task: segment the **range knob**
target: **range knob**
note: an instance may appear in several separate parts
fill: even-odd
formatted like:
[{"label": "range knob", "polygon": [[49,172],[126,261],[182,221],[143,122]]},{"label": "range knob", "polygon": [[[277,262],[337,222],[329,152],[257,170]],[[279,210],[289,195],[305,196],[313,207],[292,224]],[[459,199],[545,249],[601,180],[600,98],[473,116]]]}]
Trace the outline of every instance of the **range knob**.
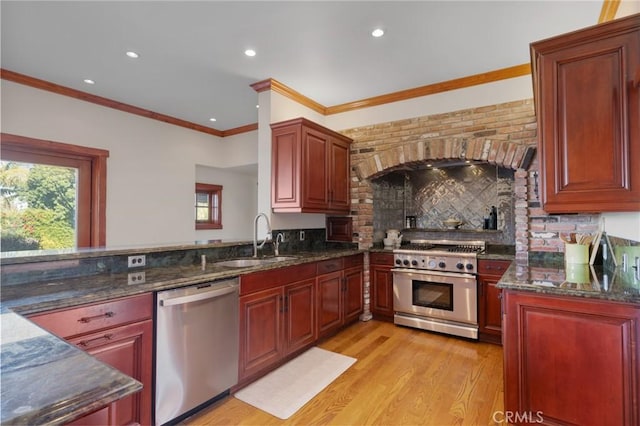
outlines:
[{"label": "range knob", "polygon": [[464,265],[463,264],[459,262],[459,263],[456,264],[456,268],[460,270],[464,269]]},{"label": "range knob", "polygon": [[409,261],[408,259],[404,259],[403,262],[403,264],[404,266],[408,266],[410,262]]},{"label": "range knob", "polygon": [[444,261],[440,261],[438,264],[439,267],[441,268],[445,268],[446,266],[445,262]]},{"label": "range knob", "polygon": [[428,267],[432,269],[436,267],[436,263],[435,260],[429,260],[428,263]]},{"label": "range knob", "polygon": [[466,264],[466,269],[469,270],[473,270],[474,268],[473,264],[469,263],[470,264]]},{"label": "range knob", "polygon": [[411,261],[411,265],[415,267],[416,266],[418,265],[418,261],[414,259],[414,260]]},{"label": "range knob", "polygon": [[402,260],[400,259],[396,259],[395,262],[396,265],[400,265],[402,264]]}]

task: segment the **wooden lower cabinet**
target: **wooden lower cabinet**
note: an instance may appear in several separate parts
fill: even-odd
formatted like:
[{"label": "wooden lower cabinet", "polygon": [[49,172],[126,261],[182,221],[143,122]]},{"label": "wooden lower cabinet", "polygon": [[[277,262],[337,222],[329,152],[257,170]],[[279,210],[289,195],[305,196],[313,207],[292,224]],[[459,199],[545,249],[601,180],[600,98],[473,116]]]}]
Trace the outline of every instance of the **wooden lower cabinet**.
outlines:
[{"label": "wooden lower cabinet", "polygon": [[316,339],[315,308],[316,298],[315,263],[255,273],[241,277],[241,294],[239,302],[240,326],[239,383],[246,382],[258,376],[279,363],[290,354],[312,345]]},{"label": "wooden lower cabinet", "polygon": [[501,344],[502,336],[502,290],[496,286],[497,283],[510,265],[511,261],[503,260],[492,260],[478,259],[478,310],[479,340],[490,343]]},{"label": "wooden lower cabinet", "polygon": [[359,254],[341,259],[334,259],[318,263],[317,290],[317,299],[318,337],[324,337],[334,333],[345,325],[356,321],[363,310],[363,255]]},{"label": "wooden lower cabinet", "polygon": [[391,271],[393,267],[393,253],[387,253],[371,252],[370,257],[370,308],[374,319],[389,321],[393,321],[394,310],[393,307],[393,275]]},{"label": "wooden lower cabinet", "polygon": [[331,333],[342,325],[343,297],[343,273],[341,269],[337,271],[322,275],[317,277],[318,325],[318,335],[323,336]]},{"label": "wooden lower cabinet", "polygon": [[531,413],[542,420],[537,423],[552,425],[638,425],[640,421],[640,409],[638,395],[640,387],[640,307],[636,305],[575,297],[563,297],[509,290],[504,292],[504,330],[505,412],[517,414]]},{"label": "wooden lower cabinet", "polygon": [[240,333],[239,386],[243,386],[316,343],[319,337],[335,332],[343,325],[357,320],[363,309],[363,254],[310,263],[249,274],[241,277],[240,304]]},{"label": "wooden lower cabinet", "polygon": [[136,379],[144,385],[141,391],[123,398],[99,410],[75,420],[71,424],[94,425],[127,425],[138,424],[147,425],[151,424],[152,397],[153,311],[153,295],[148,294],[113,300],[106,302],[31,315],[30,320],[94,356],[101,361]]},{"label": "wooden lower cabinet", "polygon": [[[142,382],[149,389],[146,393],[142,391],[123,398],[98,411],[76,421],[75,424],[118,425],[150,424],[151,403],[150,399],[151,373],[150,367],[152,348],[153,324],[152,320],[147,320],[98,333],[68,340],[80,348],[81,348],[101,361]],[[149,354],[149,359],[145,362],[141,354]],[[89,420],[97,416],[97,424]],[[104,418],[106,414],[106,423]]]},{"label": "wooden lower cabinet", "polygon": [[242,296],[239,303],[241,339],[240,345],[239,374],[240,380],[259,372],[275,363],[282,357],[283,302],[283,290],[279,288],[274,288],[246,296]]},{"label": "wooden lower cabinet", "polygon": [[314,314],[315,300],[315,279],[310,279],[290,284],[284,287],[279,287],[244,296],[240,300],[240,327],[243,332],[241,346],[240,377],[244,378],[260,372],[273,365],[291,353],[310,345],[315,341],[315,318]]}]

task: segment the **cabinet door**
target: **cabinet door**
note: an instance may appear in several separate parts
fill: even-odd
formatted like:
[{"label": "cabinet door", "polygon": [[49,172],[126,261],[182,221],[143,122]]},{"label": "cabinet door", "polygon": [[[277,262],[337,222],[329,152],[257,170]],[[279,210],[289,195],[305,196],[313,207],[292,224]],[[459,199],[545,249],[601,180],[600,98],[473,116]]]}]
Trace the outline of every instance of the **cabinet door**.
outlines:
[{"label": "cabinet door", "polygon": [[640,114],[640,15],[628,19],[603,25],[532,44],[532,52],[539,124],[539,140],[543,208],[549,213],[616,211],[634,211],[640,209],[640,170],[636,164],[640,154],[640,127],[637,122]]},{"label": "cabinet door", "polygon": [[480,340],[501,344],[502,320],[501,304],[502,290],[495,286],[501,277],[481,277],[479,280],[480,291],[479,308],[479,326]]},{"label": "cabinet door", "polygon": [[84,418],[76,420],[76,424],[87,424],[97,416],[99,422],[104,422],[104,416],[108,417],[107,424],[117,425],[140,424],[151,424],[151,387],[153,342],[153,324],[151,320],[140,322],[106,330],[102,332],[86,335],[68,340],[73,344],[92,355],[101,361],[136,379],[142,383],[144,387],[140,392],[123,398],[111,404],[105,408]]},{"label": "cabinet door", "polygon": [[317,277],[317,295],[318,307],[317,309],[318,337],[328,334],[339,327],[342,323],[343,277],[342,271],[335,272],[323,275]]},{"label": "cabinet door", "polygon": [[509,266],[511,262],[502,260],[490,260],[480,259],[478,262],[478,282],[479,287],[478,310],[479,336],[479,340],[492,343],[501,344],[502,328],[502,290],[495,286]]},{"label": "cabinet door", "polygon": [[286,336],[286,355],[306,346],[310,345],[314,342],[316,337],[315,316],[315,279],[311,279],[293,284],[287,286],[285,290]]},{"label": "cabinet door", "polygon": [[240,297],[240,358],[239,362],[240,368],[239,375],[241,379],[249,376],[262,370],[275,363],[281,358],[283,350],[283,288],[275,288]]},{"label": "cabinet door", "polygon": [[600,425],[637,425],[640,420],[638,403],[639,377],[639,365],[640,309],[634,305],[577,298],[548,296],[522,292],[505,291],[505,338],[503,342],[505,357],[505,411],[515,413],[541,413],[545,424]]},{"label": "cabinet door", "polygon": [[371,265],[370,270],[370,283],[371,305],[371,310],[374,318],[379,319],[392,320],[394,312],[393,307],[393,276],[390,266]]},{"label": "cabinet door", "polygon": [[280,128],[274,129],[272,133],[272,185],[271,190],[273,207],[286,207],[293,208],[300,207],[301,203],[300,197],[301,147],[301,126],[287,126]]},{"label": "cabinet door", "polygon": [[338,139],[332,139],[330,146],[329,159],[330,163],[329,180],[329,206],[330,210],[338,212],[348,212],[350,207],[350,201],[349,150],[349,143]]},{"label": "cabinet door", "polygon": [[303,162],[304,166],[303,171],[304,176],[302,185],[303,191],[302,196],[304,208],[316,209],[327,211],[329,206],[329,181],[328,177],[329,165],[328,160],[329,147],[331,140],[329,136],[316,130],[303,127]]},{"label": "cabinet door", "polygon": [[359,316],[363,311],[363,271],[362,266],[354,268],[346,269],[345,268],[343,281],[344,311],[343,323],[349,323],[357,320]]}]

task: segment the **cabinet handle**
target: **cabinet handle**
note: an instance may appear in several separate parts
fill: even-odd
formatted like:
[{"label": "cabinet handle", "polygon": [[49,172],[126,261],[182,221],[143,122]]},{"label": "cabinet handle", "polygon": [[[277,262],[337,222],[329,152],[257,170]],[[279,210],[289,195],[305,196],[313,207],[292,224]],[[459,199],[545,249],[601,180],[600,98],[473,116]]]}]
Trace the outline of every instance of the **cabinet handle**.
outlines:
[{"label": "cabinet handle", "polygon": [[284,311],[283,297],[279,296],[280,307],[279,312],[281,313],[285,312]]},{"label": "cabinet handle", "polygon": [[487,265],[484,267],[488,270],[503,270],[504,268],[505,267],[498,265],[499,266]]},{"label": "cabinet handle", "polygon": [[284,312],[288,312],[288,296],[285,296],[284,303]]},{"label": "cabinet handle", "polygon": [[88,323],[95,319],[110,318],[116,315],[115,314],[114,312],[109,311],[103,314],[98,315],[89,317],[83,317],[78,320],[78,322],[84,323]]},{"label": "cabinet handle", "polygon": [[79,345],[83,347],[87,347],[88,346],[93,342],[101,340],[106,340],[108,341],[112,339],[113,335],[114,334],[105,334],[105,335],[91,339],[84,340],[79,342]]}]

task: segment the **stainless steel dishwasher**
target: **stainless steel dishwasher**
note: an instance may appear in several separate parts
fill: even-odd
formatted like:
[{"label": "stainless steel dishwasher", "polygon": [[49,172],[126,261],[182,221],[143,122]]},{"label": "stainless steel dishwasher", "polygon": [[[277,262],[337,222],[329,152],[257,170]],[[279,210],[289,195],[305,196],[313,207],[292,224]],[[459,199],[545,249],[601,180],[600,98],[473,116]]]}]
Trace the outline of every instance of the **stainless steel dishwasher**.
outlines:
[{"label": "stainless steel dishwasher", "polygon": [[192,410],[226,394],[233,385],[237,384],[238,372],[239,313],[238,315],[239,285],[238,278],[228,280],[218,281],[156,293],[156,360],[155,383],[155,424],[160,425],[177,421],[189,415]]}]

